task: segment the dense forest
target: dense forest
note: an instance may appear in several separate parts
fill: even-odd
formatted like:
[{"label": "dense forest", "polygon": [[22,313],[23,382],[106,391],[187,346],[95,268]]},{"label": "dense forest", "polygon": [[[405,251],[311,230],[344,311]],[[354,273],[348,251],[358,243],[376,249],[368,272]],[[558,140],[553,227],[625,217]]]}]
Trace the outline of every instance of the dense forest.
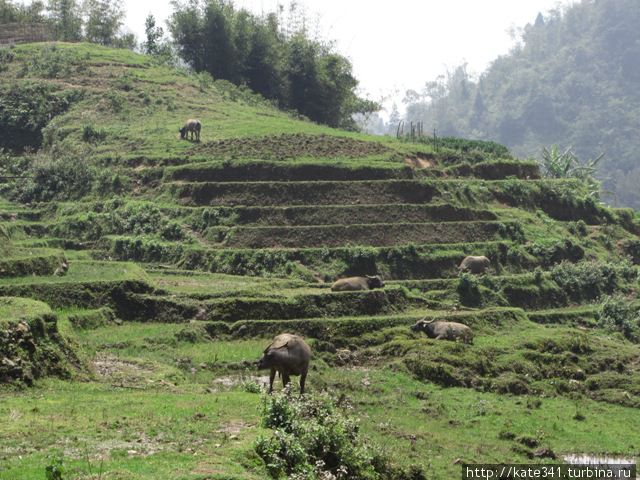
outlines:
[{"label": "dense forest", "polygon": [[585,161],[605,154],[599,165],[599,175],[612,203],[640,208],[640,194],[636,187],[640,181],[640,165],[636,161],[640,147],[640,92],[637,88],[640,76],[640,3],[635,0],[585,0],[562,11],[558,10],[542,15],[522,30],[521,39],[508,55],[500,57],[477,79],[472,79],[463,65],[426,84],[422,92],[411,91],[407,93],[407,120],[422,120],[429,131],[434,127],[439,134],[495,140],[508,145],[516,154],[540,157],[542,147],[557,144],[563,149],[571,147],[577,156]]}]

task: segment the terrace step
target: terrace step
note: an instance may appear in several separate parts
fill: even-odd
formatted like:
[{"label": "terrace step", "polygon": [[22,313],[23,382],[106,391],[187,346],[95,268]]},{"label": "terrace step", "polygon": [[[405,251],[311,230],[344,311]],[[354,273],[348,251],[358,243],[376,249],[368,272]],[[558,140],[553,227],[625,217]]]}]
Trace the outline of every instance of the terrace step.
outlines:
[{"label": "terrace step", "polygon": [[217,182],[298,181],[343,181],[397,179],[411,179],[414,175],[414,170],[399,163],[396,167],[354,166],[335,164],[275,162],[257,161],[232,164],[220,163],[207,163],[203,162],[165,169],[163,181]]},{"label": "terrace step", "polygon": [[350,315],[355,316],[388,314],[403,311],[411,307],[426,306],[426,302],[418,297],[414,298],[407,296],[406,291],[399,288],[390,288],[383,290],[375,290],[360,292],[323,292],[303,294],[286,297],[265,298],[239,297],[206,299],[152,294],[133,294],[128,296],[126,309],[121,309],[122,319],[139,321],[184,322],[191,320],[219,321],[230,322],[241,320],[261,320],[330,317]]},{"label": "terrace step", "polygon": [[189,216],[191,222],[206,226],[236,225],[257,226],[300,226],[394,223],[454,222],[459,221],[497,220],[496,214],[491,211],[454,206],[449,204],[431,205],[403,204],[384,204],[380,205],[329,205],[274,207],[187,207],[166,209],[168,216]]},{"label": "terrace step", "polygon": [[405,223],[386,224],[277,227],[210,227],[205,233],[205,237],[219,247],[248,248],[285,248],[334,247],[349,245],[390,246],[410,244],[455,243],[475,242],[495,240],[501,235],[506,236],[507,230],[504,223],[497,222],[479,221],[475,222]]},{"label": "terrace step", "polygon": [[169,183],[165,184],[171,195],[184,205],[299,205],[367,205],[401,203],[422,204],[430,202],[437,193],[435,186],[415,180],[379,180],[371,181],[338,182],[334,181],[304,182],[212,182],[190,183]]},{"label": "terrace step", "polygon": [[213,334],[229,334],[239,338],[250,338],[258,336],[274,335],[284,331],[294,332],[320,340],[330,342],[339,347],[347,346],[359,337],[382,329],[394,327],[409,327],[418,320],[426,316],[436,319],[460,322],[473,327],[485,325],[496,326],[528,320],[522,309],[512,308],[488,308],[490,309],[467,311],[457,311],[418,309],[401,314],[391,315],[327,318],[311,318],[287,320],[244,320],[233,323],[221,322],[205,323],[206,328]]},{"label": "terrace step", "polygon": [[472,242],[461,244],[444,244],[412,245],[396,247],[373,247],[351,246],[335,248],[279,248],[275,249],[203,248],[198,246],[148,240],[141,237],[104,237],[101,247],[113,258],[142,262],[179,265],[179,268],[237,275],[286,277],[298,272],[298,278],[315,279],[318,271],[325,272],[330,279],[340,276],[379,272],[387,279],[418,279],[452,277],[457,275],[457,266],[466,255],[486,255],[503,265],[509,265],[508,253],[513,243],[506,241]]},{"label": "terrace step", "polygon": [[14,256],[0,260],[0,277],[20,277],[28,275],[39,276],[43,275],[48,276],[52,275],[60,265],[64,257],[62,251],[39,251],[35,249],[30,251],[29,250],[14,252]]}]

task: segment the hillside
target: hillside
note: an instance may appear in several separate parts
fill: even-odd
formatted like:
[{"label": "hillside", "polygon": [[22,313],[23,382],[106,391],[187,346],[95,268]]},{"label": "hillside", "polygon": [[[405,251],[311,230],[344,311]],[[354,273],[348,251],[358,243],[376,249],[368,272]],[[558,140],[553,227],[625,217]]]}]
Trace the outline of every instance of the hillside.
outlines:
[{"label": "hillside", "polygon": [[[415,464],[414,476],[376,478],[452,478],[460,475],[460,462],[545,462],[574,453],[640,456],[640,329],[635,305],[640,228],[631,210],[605,208],[592,199],[581,181],[540,179],[537,164],[519,160],[493,144],[459,141],[436,148],[329,129],[279,111],[255,95],[226,83],[156,65],[148,56],[83,44],[23,45],[8,51],[0,84],[0,103],[3,181],[0,223],[12,240],[0,267],[0,296],[12,298],[8,318],[19,316],[20,300],[48,309],[72,361],[61,359],[65,372],[43,371],[30,389],[15,379],[0,386],[1,437],[0,479],[42,479],[45,468],[63,461],[68,477],[134,479],[264,479],[268,471],[253,447],[257,439],[272,433],[260,423],[260,386],[266,379],[254,366],[272,336],[285,331],[302,334],[312,345],[314,356],[307,386],[311,395],[324,391],[359,419],[361,434],[380,446],[402,469]],[[431,339],[408,328],[422,317],[461,322],[473,328],[476,340],[470,345]],[[386,288],[359,292],[331,292],[330,283],[341,276],[381,274]],[[486,255],[492,261],[489,274],[478,276],[458,273],[457,266],[466,255]],[[194,116],[203,122],[201,143],[179,140],[178,127]]]},{"label": "hillside", "polygon": [[429,82],[426,89],[408,106],[407,119],[423,120],[428,129],[436,128],[440,135],[450,135],[499,141],[521,155],[540,157],[542,148],[555,144],[565,148],[571,147],[585,161],[604,153],[606,157],[599,163],[599,177],[604,183],[604,190],[612,193],[606,199],[612,204],[639,208],[640,202],[636,187],[639,173],[637,161],[640,102],[637,85],[640,74],[638,67],[640,38],[636,27],[640,19],[640,4],[632,0],[600,0],[576,2],[569,7],[542,15],[523,28],[519,44],[508,54],[495,59],[487,70],[476,80],[471,79],[464,67],[456,68],[441,82]]}]

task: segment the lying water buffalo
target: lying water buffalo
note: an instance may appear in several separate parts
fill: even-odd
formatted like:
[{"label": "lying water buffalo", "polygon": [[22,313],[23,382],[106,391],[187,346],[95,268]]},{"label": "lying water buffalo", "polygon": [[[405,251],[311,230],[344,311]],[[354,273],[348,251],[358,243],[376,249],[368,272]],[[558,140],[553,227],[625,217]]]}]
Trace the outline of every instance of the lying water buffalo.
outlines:
[{"label": "lying water buffalo", "polygon": [[189,119],[179,131],[181,136],[181,139],[185,139],[188,133],[190,133],[190,139],[193,140],[194,132],[196,137],[196,141],[200,141],[201,122],[196,119]]},{"label": "lying water buffalo", "polygon": [[421,319],[417,322],[410,329],[415,332],[425,332],[429,338],[449,340],[457,341],[459,338],[465,343],[473,343],[473,333],[470,327],[460,323],[454,322],[438,321]]},{"label": "lying water buffalo", "polygon": [[459,271],[469,272],[475,274],[485,273],[485,271],[489,268],[490,264],[490,260],[485,256],[466,256],[458,267]]},{"label": "lying water buffalo", "polygon": [[366,290],[378,288],[382,288],[386,285],[379,276],[367,276],[363,277],[351,277],[340,279],[333,283],[331,287],[331,291],[353,291]]},{"label": "lying water buffalo", "polygon": [[303,339],[296,335],[284,333],[275,337],[273,341],[265,350],[262,356],[258,362],[258,369],[271,369],[270,376],[269,394],[273,391],[273,384],[276,372],[280,374],[282,378],[285,388],[290,380],[290,375],[300,375],[300,393],[303,394],[311,356],[311,349]]}]

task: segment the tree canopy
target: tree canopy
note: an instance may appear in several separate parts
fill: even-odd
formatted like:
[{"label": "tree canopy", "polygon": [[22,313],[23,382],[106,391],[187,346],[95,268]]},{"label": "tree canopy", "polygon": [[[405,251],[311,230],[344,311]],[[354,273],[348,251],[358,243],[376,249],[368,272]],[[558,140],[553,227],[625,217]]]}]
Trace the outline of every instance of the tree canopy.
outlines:
[{"label": "tree canopy", "polygon": [[245,84],[253,90],[274,101],[282,108],[295,110],[311,119],[334,127],[355,128],[354,113],[374,111],[379,108],[375,103],[359,98],[356,92],[358,82],[353,74],[350,61],[335,51],[332,44],[312,37],[309,32],[304,14],[292,8],[288,22],[283,22],[282,9],[275,13],[257,16],[244,9],[237,9],[230,0],[188,0],[184,2],[173,2],[174,12],[169,21],[169,26],[181,57],[197,71],[206,71],[215,78],[228,80],[237,84]]},{"label": "tree canopy", "polygon": [[640,165],[636,160],[640,145],[640,91],[637,87],[640,75],[640,3],[635,0],[585,0],[562,11],[556,10],[545,15],[539,14],[536,20],[523,29],[520,42],[510,53],[495,60],[487,71],[477,79],[470,78],[463,64],[428,85],[420,92],[412,92],[407,98],[407,119],[424,121],[428,128],[435,128],[440,134],[495,140],[505,144],[518,154],[539,156],[543,147],[555,144],[571,149],[581,158],[595,158],[604,152],[605,156],[598,165],[598,175],[604,182],[605,189],[615,193],[615,200],[624,205],[640,207],[640,196],[636,187],[640,180]]}]

